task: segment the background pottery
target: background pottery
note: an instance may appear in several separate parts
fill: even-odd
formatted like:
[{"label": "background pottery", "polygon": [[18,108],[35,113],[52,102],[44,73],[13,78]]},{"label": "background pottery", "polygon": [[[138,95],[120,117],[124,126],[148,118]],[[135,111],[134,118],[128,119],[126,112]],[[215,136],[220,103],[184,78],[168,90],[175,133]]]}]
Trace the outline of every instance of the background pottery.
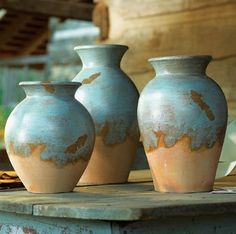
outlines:
[{"label": "background pottery", "polygon": [[81,83],[66,82],[62,83],[56,82],[23,82],[19,84],[25,89],[26,97],[12,112],[7,121],[5,129],[5,142],[8,155],[13,166],[16,172],[29,192],[42,193],[68,192],[73,190],[86,167],[94,145],[94,138],[95,134],[94,125],[91,117],[88,112],[74,97],[75,92]]},{"label": "background pottery", "polygon": [[230,174],[235,174],[236,170],[235,171],[236,163],[236,121],[235,119],[229,123],[226,130],[225,138],[222,150],[219,164],[217,169],[216,178],[218,178],[226,176]]},{"label": "background pottery", "polygon": [[89,111],[94,121],[96,130],[96,137],[94,150],[89,164],[81,178],[80,183],[98,184],[126,182],[135,156],[139,138],[137,119],[137,105],[139,94],[134,84],[120,68],[120,62],[123,55],[128,48],[127,46],[119,45],[95,45],[91,46],[80,46],[75,48],[83,63],[82,71],[73,79],[82,83],[82,87],[76,92],[76,97]]},{"label": "background pottery", "polygon": [[154,181],[155,190],[163,192],[193,192],[208,191],[212,190],[218,162],[220,155],[224,137],[227,121],[227,104],[223,93],[219,86],[210,78],[205,74],[205,70],[212,56],[171,56],[173,57],[154,58],[149,60],[157,72],[157,76],[148,83],[141,94],[138,106],[138,117],[139,125],[147,157]]},{"label": "background pottery", "polygon": [[[0,105],[0,150],[5,148],[4,145],[4,130],[6,122],[10,114],[13,109],[14,108],[12,108],[8,106],[6,106]],[[1,158],[0,160],[1,162]]]}]

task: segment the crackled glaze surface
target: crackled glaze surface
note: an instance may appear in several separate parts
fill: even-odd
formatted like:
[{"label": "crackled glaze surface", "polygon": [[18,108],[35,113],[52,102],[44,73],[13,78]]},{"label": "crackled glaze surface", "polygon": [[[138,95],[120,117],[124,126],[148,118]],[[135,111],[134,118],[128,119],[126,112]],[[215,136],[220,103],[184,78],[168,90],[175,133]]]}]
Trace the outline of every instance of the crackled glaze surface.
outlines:
[{"label": "crackled glaze surface", "polygon": [[20,84],[24,89],[26,93],[26,97],[12,112],[7,122],[5,130],[5,141],[8,154],[11,162],[18,175],[29,192],[67,192],[72,190],[78,181],[85,169],[89,160],[94,144],[95,131],[92,119],[88,112],[74,97],[75,92],[81,83],[70,82],[66,83],[32,82],[24,82]]},{"label": "crackled glaze surface", "polygon": [[[223,93],[219,86],[210,78],[205,74],[205,70],[211,58],[210,56],[177,56],[173,57],[169,57],[150,59],[151,63],[157,72],[157,76],[149,82],[141,94],[138,106],[138,118],[140,130],[150,167],[155,178],[155,187],[165,192],[187,192],[212,190],[212,188],[218,161],[220,154],[225,132],[227,121],[227,104]],[[204,184],[208,184],[208,186],[200,186]]]},{"label": "crackled glaze surface", "polygon": [[[99,184],[125,182],[127,179],[135,155],[135,151],[139,138],[137,119],[137,104],[139,96],[138,92],[135,86],[129,78],[120,68],[120,62],[123,55],[128,48],[127,46],[119,45],[97,45],[93,46],[80,46],[75,48],[83,63],[82,71],[73,79],[82,83],[82,87],[80,87],[76,93],[76,97],[89,111],[94,121],[96,130],[96,139],[95,148],[88,166],[80,181],[83,183]],[[95,167],[93,165],[95,161],[98,162]],[[126,156],[120,155],[121,151]],[[119,173],[122,169],[124,173]]]}]

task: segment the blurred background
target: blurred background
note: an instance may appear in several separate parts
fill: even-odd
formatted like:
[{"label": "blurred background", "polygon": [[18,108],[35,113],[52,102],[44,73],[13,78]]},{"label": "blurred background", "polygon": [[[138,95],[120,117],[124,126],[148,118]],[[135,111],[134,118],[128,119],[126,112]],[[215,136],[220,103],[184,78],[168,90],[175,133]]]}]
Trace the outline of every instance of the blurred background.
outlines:
[{"label": "blurred background", "polygon": [[18,83],[23,80],[71,80],[81,70],[81,63],[73,48],[77,45],[111,43],[125,44],[130,47],[122,62],[122,67],[134,82],[140,91],[153,76],[154,71],[147,61],[147,58],[170,55],[193,54],[209,54],[214,57],[208,68],[207,73],[222,87],[228,102],[230,120],[236,117],[236,15],[236,1],[232,0],[107,0],[36,0],[0,0],[0,135],[0,147],[4,148],[3,137],[5,122],[10,112],[24,97],[23,91],[18,87]]}]

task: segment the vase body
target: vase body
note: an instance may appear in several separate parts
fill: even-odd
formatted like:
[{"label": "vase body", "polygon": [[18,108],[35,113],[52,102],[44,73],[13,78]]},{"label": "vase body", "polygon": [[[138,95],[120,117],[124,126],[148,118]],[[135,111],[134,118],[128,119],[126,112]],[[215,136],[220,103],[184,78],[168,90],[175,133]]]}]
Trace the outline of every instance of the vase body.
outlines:
[{"label": "vase body", "polygon": [[94,184],[121,183],[126,182],[135,156],[139,138],[137,119],[137,106],[139,95],[137,90],[134,84],[120,68],[120,61],[127,48],[126,46],[118,45],[96,45],[92,46],[80,46],[75,48],[83,63],[83,67],[79,74],[73,79],[82,83],[82,87],[78,89],[75,96],[89,111],[94,121],[96,132],[95,146],[89,164],[81,178],[79,183]]},{"label": "vase body", "polygon": [[171,56],[173,57],[154,58],[149,60],[157,72],[156,77],[147,84],[140,96],[138,107],[138,120],[141,134],[146,154],[153,178],[155,190],[163,192],[196,192],[209,191],[213,189],[213,185],[224,138],[227,122],[227,104],[223,93],[219,86],[210,78],[205,74],[205,70],[212,56]]},{"label": "vase body", "polygon": [[5,142],[8,155],[11,162],[17,174],[29,192],[42,193],[71,192],[76,185],[87,165],[93,149],[95,137],[95,128],[91,117],[87,110],[74,97],[75,92],[80,84],[71,82],[41,82],[23,82],[19,84],[24,88],[27,97],[20,103],[16,107],[10,115],[7,121],[5,131]]}]

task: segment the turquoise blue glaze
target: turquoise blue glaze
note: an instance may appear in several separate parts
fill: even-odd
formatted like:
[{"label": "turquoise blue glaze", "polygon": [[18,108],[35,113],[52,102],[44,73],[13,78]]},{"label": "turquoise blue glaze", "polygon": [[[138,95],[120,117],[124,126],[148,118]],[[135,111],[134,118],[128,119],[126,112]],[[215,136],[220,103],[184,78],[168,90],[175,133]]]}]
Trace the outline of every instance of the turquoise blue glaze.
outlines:
[{"label": "turquoise blue glaze", "polygon": [[95,123],[96,135],[102,134],[103,129],[107,127],[105,134],[103,132],[103,140],[106,145],[113,145],[123,143],[127,136],[132,136],[135,141],[138,142],[139,134],[138,135],[137,112],[137,106],[139,95],[135,86],[131,80],[120,68],[120,62],[124,53],[125,53],[128,47],[123,45],[93,45],[89,46],[77,46],[75,49],[82,61],[83,67],[79,74],[75,77],[73,81],[78,81],[82,83],[82,87],[78,89],[75,96],[89,111]]},{"label": "turquoise blue glaze", "polygon": [[223,92],[216,82],[205,74],[205,70],[212,56],[171,56],[173,57],[154,58],[149,60],[157,73],[154,79],[149,82],[144,89],[141,94],[138,106],[138,117],[139,125],[145,148],[145,149],[156,148],[159,138],[155,132],[164,134],[164,141],[167,147],[171,147],[180,139],[184,136],[191,138],[191,149],[194,150],[204,146],[211,148],[219,137],[223,141],[227,120],[227,104]]},{"label": "turquoise blue glaze", "polygon": [[[45,145],[45,146],[40,155],[41,160],[48,160],[53,161],[56,165],[61,167],[82,157],[85,159],[89,160],[94,144],[95,133],[94,126],[92,119],[88,112],[74,97],[75,92],[81,84],[79,83],[67,82],[53,82],[49,83],[45,82],[23,82],[19,84],[26,91],[26,97],[12,112],[7,121],[5,131],[5,141],[8,152],[13,149],[15,154],[19,154],[24,157],[30,157],[31,151],[30,145]],[[85,141],[79,145],[78,139]]]}]

